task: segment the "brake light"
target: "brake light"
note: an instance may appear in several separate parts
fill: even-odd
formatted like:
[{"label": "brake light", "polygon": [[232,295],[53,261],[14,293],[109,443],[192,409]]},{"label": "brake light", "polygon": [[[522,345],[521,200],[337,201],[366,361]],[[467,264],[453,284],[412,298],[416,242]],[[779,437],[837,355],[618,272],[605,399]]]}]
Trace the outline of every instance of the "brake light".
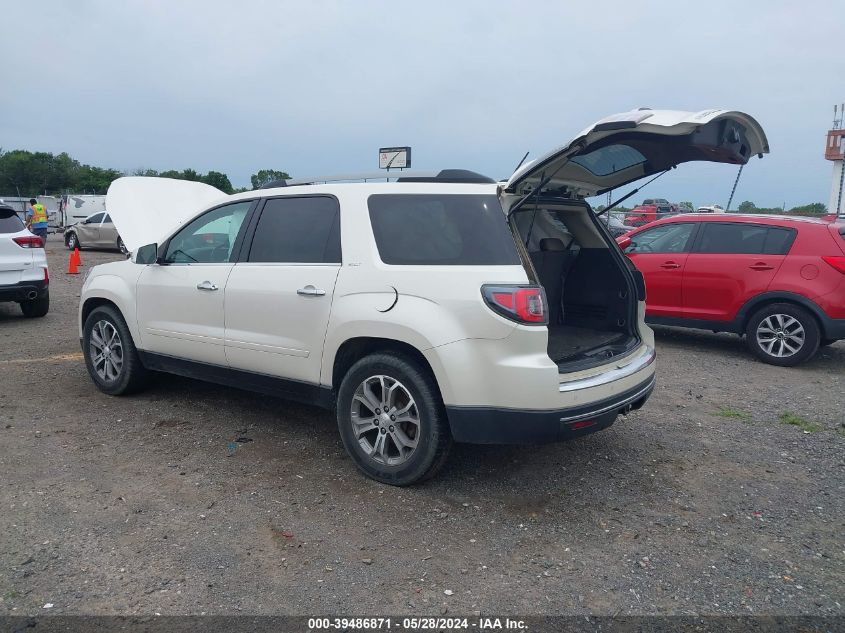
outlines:
[{"label": "brake light", "polygon": [[488,306],[502,316],[515,321],[528,324],[546,324],[547,320],[544,295],[542,289],[536,286],[529,287],[521,286],[492,286],[484,285],[482,289],[482,294]]},{"label": "brake light", "polygon": [[44,270],[44,282],[45,286],[49,285],[49,277],[48,268],[45,267],[43,270]]},{"label": "brake light", "polygon": [[845,275],[845,257],[841,256],[823,256],[822,258],[825,262],[831,266],[839,272]]},{"label": "brake light", "polygon": [[23,248],[44,248],[44,244],[41,238],[37,236],[24,236],[12,238],[14,242]]}]

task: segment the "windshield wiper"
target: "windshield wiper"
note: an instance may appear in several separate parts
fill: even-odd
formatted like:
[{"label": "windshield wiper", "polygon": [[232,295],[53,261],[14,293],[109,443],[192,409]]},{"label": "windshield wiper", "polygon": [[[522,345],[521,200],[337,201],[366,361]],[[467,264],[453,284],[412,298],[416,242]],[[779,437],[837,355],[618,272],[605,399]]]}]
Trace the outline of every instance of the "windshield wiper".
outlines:
[{"label": "windshield wiper", "polygon": [[175,249],[171,255],[175,256],[180,253],[186,257],[187,258],[194,262],[195,262],[199,261],[181,249]]}]

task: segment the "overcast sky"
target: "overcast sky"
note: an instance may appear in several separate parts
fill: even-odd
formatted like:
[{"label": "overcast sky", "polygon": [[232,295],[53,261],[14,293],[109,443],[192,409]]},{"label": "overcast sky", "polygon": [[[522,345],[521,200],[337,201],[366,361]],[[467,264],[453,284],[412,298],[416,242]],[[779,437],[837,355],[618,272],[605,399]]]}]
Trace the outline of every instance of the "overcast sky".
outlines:
[{"label": "overcast sky", "polygon": [[[330,2],[104,1],[43,2],[33,0],[3,4],[4,37],[0,38],[0,144],[1,148],[67,152],[84,163],[130,170],[137,168],[217,170],[227,173],[235,186],[248,186],[250,173],[269,167],[304,176],[376,169],[378,146],[412,145],[414,168],[462,167],[506,178],[527,150],[534,157],[564,142],[599,117],[641,106],[689,110],[735,108],[755,116],[767,132],[772,153],[745,168],[735,199],[772,207],[828,200],[833,165],[823,159],[824,136],[832,121],[832,104],[845,101],[845,5],[831,1],[632,2],[628,0],[579,2],[436,2]],[[734,166],[685,164],[638,195],[725,205],[737,171]]]}]

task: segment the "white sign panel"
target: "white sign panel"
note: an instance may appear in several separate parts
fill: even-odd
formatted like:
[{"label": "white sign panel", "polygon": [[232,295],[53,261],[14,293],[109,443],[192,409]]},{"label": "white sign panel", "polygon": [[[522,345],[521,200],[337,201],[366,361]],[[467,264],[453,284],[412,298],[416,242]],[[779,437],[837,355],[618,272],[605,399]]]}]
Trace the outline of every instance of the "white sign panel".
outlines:
[{"label": "white sign panel", "polygon": [[379,168],[384,169],[397,169],[410,167],[411,163],[411,147],[392,147],[388,148],[379,148]]}]

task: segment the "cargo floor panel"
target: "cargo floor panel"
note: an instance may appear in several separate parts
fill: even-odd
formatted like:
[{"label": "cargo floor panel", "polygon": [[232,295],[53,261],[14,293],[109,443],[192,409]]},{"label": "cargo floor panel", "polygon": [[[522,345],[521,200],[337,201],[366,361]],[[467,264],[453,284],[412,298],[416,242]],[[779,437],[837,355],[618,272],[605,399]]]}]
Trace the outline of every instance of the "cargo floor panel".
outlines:
[{"label": "cargo floor panel", "polygon": [[589,351],[609,345],[623,342],[629,336],[620,332],[596,330],[587,328],[563,325],[561,326],[549,326],[548,354],[556,362],[560,362],[580,356]]}]

